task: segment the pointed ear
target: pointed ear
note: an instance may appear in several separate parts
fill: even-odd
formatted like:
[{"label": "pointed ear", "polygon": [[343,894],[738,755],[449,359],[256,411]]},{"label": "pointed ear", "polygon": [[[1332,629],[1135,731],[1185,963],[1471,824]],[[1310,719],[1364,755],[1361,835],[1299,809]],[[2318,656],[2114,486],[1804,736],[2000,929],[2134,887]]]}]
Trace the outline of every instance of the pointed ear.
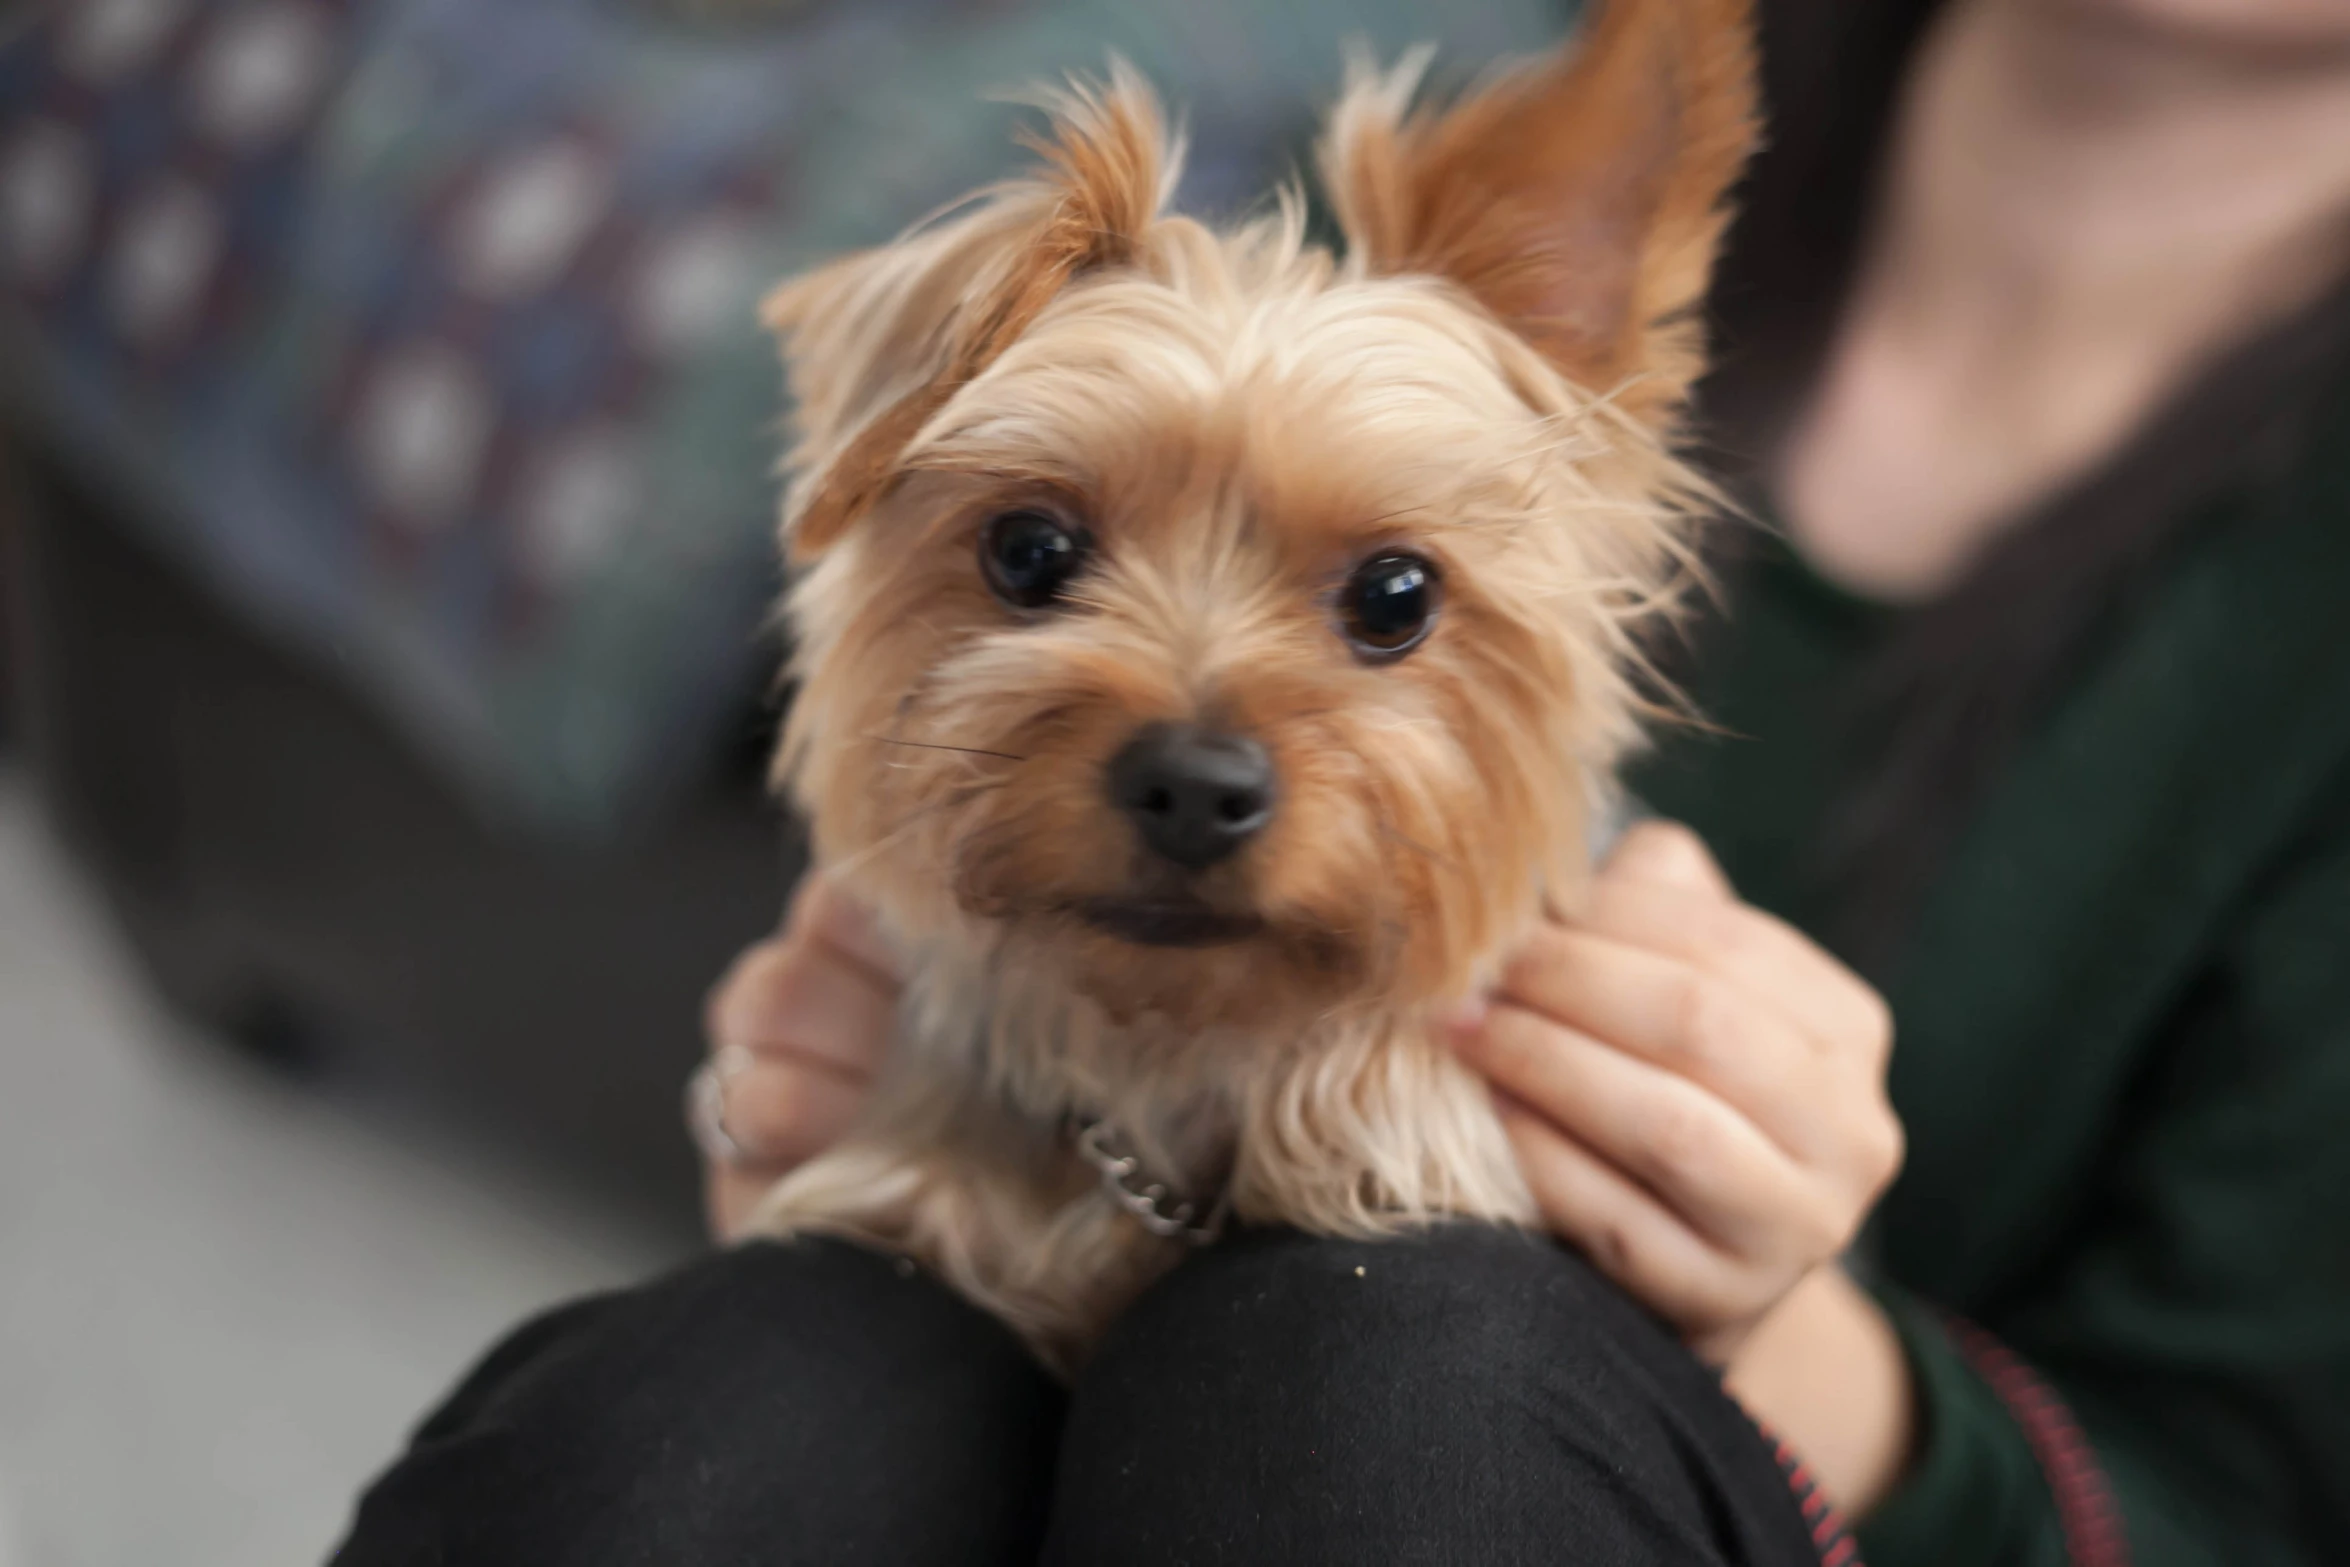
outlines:
[{"label": "pointed ear", "polygon": [[1035,177],[997,188],[960,214],[889,246],[854,254],[779,286],[762,304],[762,320],[781,340],[795,406],[794,480],[786,504],[785,531],[794,557],[811,558],[838,540],[887,490],[906,447],[950,397],[993,362],[1071,280],[1087,272],[1128,262],[1137,254],[1172,182],[1177,159],[1153,93],[1124,63],[1114,61],[1106,85],[1075,84],[1042,100],[1052,117],[1047,134],[1022,138],[1043,157]]},{"label": "pointed ear", "polygon": [[1458,284],[1589,392],[1617,395],[1621,406],[1653,425],[1671,420],[1703,362],[1696,316],[1727,215],[1724,203],[1757,138],[1752,36],[1748,0],[1592,0],[1597,9],[1568,51],[1505,76],[1442,115],[1405,115],[1425,54],[1380,77],[1358,62],[1321,146],[1323,176],[1353,252],[1375,273],[1430,273]]}]

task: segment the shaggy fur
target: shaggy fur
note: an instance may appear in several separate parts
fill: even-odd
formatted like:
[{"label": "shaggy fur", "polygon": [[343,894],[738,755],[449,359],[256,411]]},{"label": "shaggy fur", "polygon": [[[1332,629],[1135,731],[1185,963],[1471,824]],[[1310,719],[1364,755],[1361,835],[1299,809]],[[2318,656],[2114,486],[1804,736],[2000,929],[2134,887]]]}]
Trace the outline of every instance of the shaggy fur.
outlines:
[{"label": "shaggy fur", "polygon": [[[765,313],[784,341],[799,421],[785,512],[799,687],[776,770],[811,820],[818,857],[873,904],[910,959],[903,1036],[854,1133],[778,1186],[761,1213],[766,1230],[848,1232],[912,1254],[1065,1364],[1180,1249],[1125,1216],[1069,1146],[1069,1114],[1106,1115],[1153,1170],[1226,1198],[1238,1219],[1378,1235],[1454,1214],[1522,1224],[1536,1215],[1484,1089],[1427,1030],[1428,1009],[1476,989],[1545,906],[1570,906],[1586,877],[1586,826],[1640,718],[1638,635],[1689,578],[1685,533],[1704,491],[1672,454],[1673,420],[1701,357],[1692,319],[1754,119],[1744,0],[1616,0],[1576,50],[1501,78],[1444,115],[1408,115],[1419,63],[1380,75],[1358,64],[1322,147],[1322,169],[1348,242],[1343,257],[1308,244],[1294,191],[1267,216],[1221,233],[1162,209],[1179,160],[1149,91],[1126,71],[1056,97],[1041,169],[904,238],[784,285]],[[1240,856],[1191,876],[1150,859],[1103,789],[1105,762],[1150,721],[1200,722],[1254,736],[1277,766],[1278,814]],[[1363,662],[1334,631],[1331,595],[1356,561],[1403,546],[1438,563],[1445,597],[1427,643],[1395,663]],[[992,597],[975,561],[985,519],[1027,505],[1083,520],[1100,552],[1063,605],[1022,614]],[[1213,947],[1136,946],[1086,921],[1088,903],[1165,892],[1170,882],[1257,931]]]}]

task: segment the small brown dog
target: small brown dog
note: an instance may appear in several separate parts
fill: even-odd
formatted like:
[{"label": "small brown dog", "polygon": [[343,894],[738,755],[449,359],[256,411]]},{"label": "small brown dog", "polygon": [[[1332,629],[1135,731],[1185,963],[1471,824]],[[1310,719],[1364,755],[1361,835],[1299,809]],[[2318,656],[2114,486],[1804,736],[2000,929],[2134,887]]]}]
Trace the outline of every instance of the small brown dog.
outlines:
[{"label": "small brown dog", "polygon": [[1125,73],[1057,98],[1043,169],[888,247],[851,256],[779,289],[765,313],[784,341],[799,421],[786,514],[799,688],[776,771],[806,809],[819,857],[873,905],[910,960],[902,1037],[856,1129],[771,1194],[759,1229],[849,1234],[911,1255],[1065,1363],[1220,1215],[1346,1235],[1391,1233],[1450,1215],[1528,1224],[1536,1214],[1483,1085],[1429,1031],[1430,1008],[1473,992],[1546,906],[1570,907],[1587,875],[1587,830],[1640,718],[1638,635],[1689,579],[1687,533],[1705,495],[1669,444],[1702,348],[1695,316],[1755,120],[1745,0],[1612,0],[1569,54],[1502,78],[1443,115],[1406,114],[1420,66],[1354,74],[1320,149],[1345,255],[1307,244],[1301,198],[1226,232],[1161,212],[1178,160],[1148,90]]}]

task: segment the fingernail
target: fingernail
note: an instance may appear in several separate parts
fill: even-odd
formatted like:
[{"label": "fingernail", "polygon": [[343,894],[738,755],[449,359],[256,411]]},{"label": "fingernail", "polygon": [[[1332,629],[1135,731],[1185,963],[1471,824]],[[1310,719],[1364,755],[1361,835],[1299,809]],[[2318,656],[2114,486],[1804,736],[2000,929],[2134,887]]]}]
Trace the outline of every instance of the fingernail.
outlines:
[{"label": "fingernail", "polygon": [[1457,1042],[1464,1037],[1473,1035],[1481,1029],[1490,1012],[1490,1000],[1480,994],[1451,1001],[1438,1008],[1435,1017],[1436,1024]]},{"label": "fingernail", "polygon": [[820,936],[849,956],[881,975],[894,979],[899,978],[899,961],[872,911],[838,884],[829,884],[821,891],[820,900],[813,911],[813,926]]}]

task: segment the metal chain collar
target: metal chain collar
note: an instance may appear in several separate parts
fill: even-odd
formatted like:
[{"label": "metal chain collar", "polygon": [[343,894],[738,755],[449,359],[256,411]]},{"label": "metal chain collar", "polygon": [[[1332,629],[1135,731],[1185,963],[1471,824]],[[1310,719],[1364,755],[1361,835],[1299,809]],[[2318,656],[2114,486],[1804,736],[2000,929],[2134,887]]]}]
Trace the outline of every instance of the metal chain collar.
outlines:
[{"label": "metal chain collar", "polygon": [[1198,1204],[1168,1183],[1151,1179],[1141,1160],[1109,1122],[1099,1118],[1073,1117],[1076,1153],[1099,1173],[1104,1192],[1152,1234],[1200,1247],[1214,1242],[1222,1228],[1228,1205],[1228,1192],[1203,1214]]}]

